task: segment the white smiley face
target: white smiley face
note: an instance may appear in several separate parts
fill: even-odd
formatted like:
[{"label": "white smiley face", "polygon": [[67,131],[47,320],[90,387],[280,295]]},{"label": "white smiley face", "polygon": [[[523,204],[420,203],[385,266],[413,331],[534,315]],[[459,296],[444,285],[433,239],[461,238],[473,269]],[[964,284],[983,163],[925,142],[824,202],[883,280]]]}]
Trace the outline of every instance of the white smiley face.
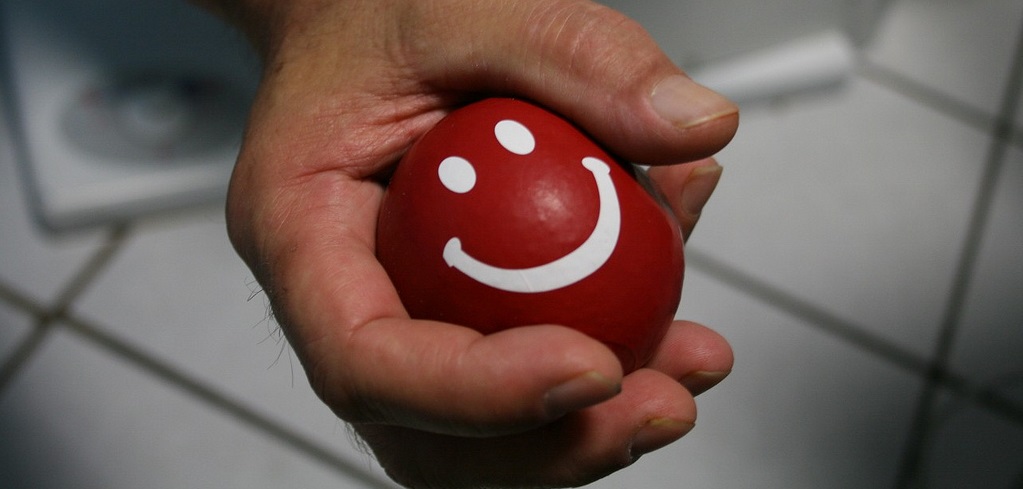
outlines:
[{"label": "white smiley face", "polygon": [[[608,164],[594,156],[581,159],[582,166],[592,174],[598,191],[599,201],[599,213],[596,225],[592,233],[579,247],[558,259],[542,265],[526,268],[501,268],[483,262],[471,256],[462,250],[461,240],[457,237],[450,238],[443,249],[443,257],[447,264],[480,283],[505,291],[524,293],[542,293],[566,287],[582,280],[599,270],[609,259],[618,243],[621,224],[621,212],[617,192],[612,181]],[[475,186],[477,178],[476,169],[471,162],[461,157],[451,156],[443,160],[438,168],[438,176],[442,184],[450,191],[461,194],[469,193]],[[516,155],[527,156],[536,148],[536,140],[529,129],[518,121],[504,120],[497,123],[494,128],[494,135],[504,149]]]}]

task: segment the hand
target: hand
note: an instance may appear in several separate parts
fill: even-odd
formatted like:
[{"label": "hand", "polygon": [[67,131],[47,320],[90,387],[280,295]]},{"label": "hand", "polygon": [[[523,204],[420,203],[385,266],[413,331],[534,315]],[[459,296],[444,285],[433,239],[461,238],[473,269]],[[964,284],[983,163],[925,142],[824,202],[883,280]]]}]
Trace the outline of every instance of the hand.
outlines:
[{"label": "hand", "polygon": [[724,147],[736,130],[738,115],[735,105],[686,79],[638,25],[609,9],[581,0],[421,0],[412,2],[395,0],[204,0],[246,30],[265,56],[265,73],[231,184],[228,206],[229,236],[268,294],[278,320],[302,362],[313,388],[339,417],[353,424],[392,479],[412,487],[542,487],[576,485],[593,481],[686,434],[696,417],[693,397],[722,379],[732,367],[731,349],[721,337],[698,324],[675,322],[649,365],[624,377],[612,351],[579,332],[555,325],[528,326],[486,336],[457,325],[410,320],[374,254],[375,224],[387,174],[406,149],[450,110],[481,95],[515,95],[541,103],[578,124],[621,157],[655,167],[649,174],[668,199],[688,237],[721,172],[709,156]]}]

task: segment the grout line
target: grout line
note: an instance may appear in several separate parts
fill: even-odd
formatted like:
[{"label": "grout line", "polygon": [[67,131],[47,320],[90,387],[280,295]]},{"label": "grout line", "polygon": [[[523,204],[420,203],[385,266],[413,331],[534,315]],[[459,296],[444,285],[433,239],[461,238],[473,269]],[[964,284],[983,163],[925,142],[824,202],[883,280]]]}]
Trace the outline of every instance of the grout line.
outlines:
[{"label": "grout line", "polygon": [[26,295],[19,292],[12,287],[0,282],[0,302],[4,302],[15,308],[26,312],[39,319],[47,317],[50,315],[45,306],[35,301]]},{"label": "grout line", "polygon": [[41,347],[52,331],[54,321],[65,313],[75,299],[81,295],[96,276],[116,254],[127,235],[127,226],[122,226],[112,230],[106,241],[60,291],[53,306],[48,308],[0,282],[0,299],[30,314],[35,317],[34,329],[26,339],[22,341],[11,356],[0,365],[0,396],[16,375]]},{"label": "grout line", "polygon": [[895,70],[862,56],[857,60],[854,70],[860,76],[876,84],[880,85],[908,98],[933,109],[985,133],[990,133],[995,125],[995,117],[987,112],[948,94],[917,81]]},{"label": "grout line", "polygon": [[120,250],[130,234],[130,225],[120,225],[112,229],[104,243],[61,290],[52,306],[48,307],[36,302],[27,296],[0,282],[0,300],[29,313],[37,319],[35,329],[18,347],[6,362],[0,365],[0,394],[21,369],[39,349],[56,325],[60,325],[99,346],[110,353],[202,400],[234,418],[274,438],[370,488],[389,489],[393,488],[369,471],[290,431],[271,420],[197,381],[94,326],[69,314],[70,306],[82,295]]},{"label": "grout line", "polygon": [[6,389],[17,373],[39,347],[49,332],[47,327],[52,321],[52,317],[43,305],[37,303],[27,296],[0,282],[0,300],[16,308],[28,313],[35,318],[35,327],[28,337],[23,340],[14,351],[0,366],[0,396],[2,396]]},{"label": "grout line", "polygon": [[[1023,126],[1017,126],[1013,112],[993,114],[911,78],[893,69],[861,56],[856,61],[854,72],[861,77],[944,114],[984,133],[995,134],[1009,144],[1023,149]],[[1007,91],[1011,88],[1011,74]]]},{"label": "grout line", "polygon": [[120,226],[111,230],[107,240],[86,262],[84,266],[75,274],[59,292],[53,306],[48,306],[36,301],[12,287],[0,282],[0,302],[5,302],[17,309],[27,312],[42,322],[49,322],[55,317],[60,315],[85,291],[87,287],[117,253],[130,232],[127,226]]},{"label": "grout line", "polygon": [[106,241],[60,291],[53,305],[48,308],[0,281],[0,300],[37,318],[35,327],[28,338],[24,339],[7,361],[0,365],[0,395],[19,372],[39,349],[57,326],[63,326],[117,357],[174,386],[244,423],[324,464],[365,487],[379,489],[393,489],[391,485],[364,468],[297,434],[181,372],[83,320],[72,316],[69,311],[75,300],[81,296],[118,253],[131,233],[129,224],[112,228]]},{"label": "grout line", "polygon": [[375,475],[369,470],[339,456],[328,449],[298,434],[239,402],[230,398],[211,387],[144,352],[128,343],[79,318],[66,315],[61,318],[68,329],[117,357],[155,377],[160,379],[249,426],[333,469],[340,474],[356,481],[365,487],[380,489],[393,489],[391,485]]},{"label": "grout line", "polygon": [[694,248],[688,248],[686,252],[687,265],[699,269],[732,287],[777,309],[782,310],[806,322],[814,327],[848,342],[864,350],[874,354],[899,367],[916,374],[920,374],[929,371],[928,362],[920,356],[906,349],[869,332],[864,328],[836,316],[806,301],[784,292],[769,284]]},{"label": "grout line", "polygon": [[915,80],[897,71],[862,57],[858,60],[854,70],[861,77],[874,83],[885,87],[906,97],[946,115],[984,133],[997,135],[1009,144],[1023,149],[1023,126],[1017,126],[1014,120],[1014,114],[1010,113],[1007,117],[1000,113],[995,115]]},{"label": "grout line", "polygon": [[5,393],[7,388],[21,369],[41,346],[48,337],[51,330],[50,324],[46,322],[40,322],[40,324],[21,342],[10,356],[0,366],[0,398]]},{"label": "grout line", "polygon": [[808,302],[786,293],[699,250],[691,248],[686,251],[687,265],[704,272],[731,287],[776,309],[781,310],[802,320],[813,327],[839,338],[898,367],[918,376],[931,376],[945,388],[1011,421],[1023,424],[1023,404],[1001,394],[994,389],[979,385],[961,375],[951,371],[944,365],[935,365],[918,355],[870,332],[860,326],[842,319]]},{"label": "grout line", "polygon": [[964,389],[952,389],[958,394],[980,406],[986,408],[993,413],[1001,415],[1006,418],[1019,424],[1023,424],[1023,406],[1015,400],[1000,393],[996,387],[984,387],[986,388],[974,389],[970,388]]},{"label": "grout line", "polygon": [[120,225],[111,229],[105,242],[61,291],[56,300],[51,312],[52,317],[63,315],[76,299],[82,295],[100,273],[116,255],[122,247],[130,233],[130,225]]},{"label": "grout line", "polygon": [[924,389],[918,401],[917,412],[912,423],[896,479],[896,489],[906,489],[917,487],[923,462],[923,453],[931,438],[935,420],[935,407],[941,386],[940,373],[945,370],[961,324],[968,292],[973,279],[984,235],[987,228],[999,175],[1005,165],[1007,151],[1013,135],[1012,122],[1018,106],[1023,86],[1023,28],[1018,33],[1012,64],[998,115],[991,129],[991,140],[984,162],[984,170],[976,194],[954,277],[953,287],[950,292],[939,332],[939,340],[935,349],[931,368],[927,374]]}]

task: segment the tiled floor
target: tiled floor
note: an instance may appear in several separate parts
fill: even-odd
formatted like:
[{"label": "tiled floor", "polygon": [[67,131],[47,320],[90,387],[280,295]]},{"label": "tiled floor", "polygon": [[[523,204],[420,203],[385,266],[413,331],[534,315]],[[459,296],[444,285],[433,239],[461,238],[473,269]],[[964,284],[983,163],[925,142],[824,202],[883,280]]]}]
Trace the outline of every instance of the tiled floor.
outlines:
[{"label": "tiled floor", "polygon": [[[742,127],[734,143],[720,155],[727,174],[688,248],[689,271],[680,315],[716,327],[732,341],[737,360],[733,377],[701,398],[698,429],[683,440],[592,486],[600,488],[950,488],[1023,489],[1023,160],[1023,49],[1023,2],[1016,0],[897,0],[891,6],[872,41],[862,47],[854,80],[839,90],[744,108]],[[61,238],[44,235],[32,226],[15,170],[8,130],[0,132],[0,487],[391,487],[369,458],[352,447],[345,428],[314,398],[291,354],[266,319],[266,305],[227,242],[220,210],[214,208]]]}]

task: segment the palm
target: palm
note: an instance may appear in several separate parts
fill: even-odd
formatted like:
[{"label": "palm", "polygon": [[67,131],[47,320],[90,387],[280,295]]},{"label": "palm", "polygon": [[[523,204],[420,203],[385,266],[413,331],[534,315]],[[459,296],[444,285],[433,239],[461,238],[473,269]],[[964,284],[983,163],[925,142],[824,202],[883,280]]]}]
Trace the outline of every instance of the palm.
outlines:
[{"label": "palm", "polygon": [[[422,51],[411,57],[372,51],[387,43],[366,42],[366,36],[398,32],[380,8],[418,8],[431,2],[396,3],[351,1],[335,3],[349,8],[301,19],[307,30],[286,39],[273,56],[257,98],[229,195],[228,220],[233,243],[267,290],[279,322],[303,364],[315,390],[340,418],[352,423],[394,478],[410,484],[427,483],[449,486],[573,485],[591,481],[686,433],[695,418],[694,394],[714,383],[701,372],[727,373],[733,360],[726,342],[710,330],[689,322],[675,322],[647,367],[623,377],[616,355],[594,339],[558,325],[527,326],[485,336],[462,326],[409,319],[388,277],[375,258],[375,228],[387,172],[410,145],[450,109],[473,95],[466,90],[515,91],[544,103],[576,121],[620,154],[650,164],[697,160],[721,148],[735,131],[735,107],[716,100],[706,89],[692,90],[707,102],[711,117],[692,127],[665,123],[643,101],[659,78],[683,79],[649,39],[608,12],[580,0],[509,2],[499,19],[485,1],[466,13],[467,30],[436,31],[439,24],[426,23],[422,31],[402,25],[430,42],[411,44]],[[686,211],[684,192],[698,169],[714,168],[710,159],[651,171],[688,235],[699,216]],[[603,42],[565,45],[615,47],[627,56],[611,56],[604,50],[591,60],[570,48],[565,54],[547,44],[593,34],[592,25],[613,25]],[[533,48],[522,48],[516,32],[501,34],[496,31],[534,21],[536,15],[558,6],[548,28],[563,35],[536,35]],[[595,71],[634,60],[638,65],[626,85]],[[579,98],[580,93],[604,94],[604,99],[620,101],[617,112]],[[480,43],[488,38],[501,42],[488,48]],[[408,32],[400,31],[398,45],[408,40]],[[586,15],[568,15],[571,6]],[[594,62],[587,70],[575,61]],[[471,42],[451,38],[465,33]],[[506,17],[526,14],[515,23]],[[483,57],[494,63],[472,64]],[[565,65],[575,71],[557,73]]]}]

